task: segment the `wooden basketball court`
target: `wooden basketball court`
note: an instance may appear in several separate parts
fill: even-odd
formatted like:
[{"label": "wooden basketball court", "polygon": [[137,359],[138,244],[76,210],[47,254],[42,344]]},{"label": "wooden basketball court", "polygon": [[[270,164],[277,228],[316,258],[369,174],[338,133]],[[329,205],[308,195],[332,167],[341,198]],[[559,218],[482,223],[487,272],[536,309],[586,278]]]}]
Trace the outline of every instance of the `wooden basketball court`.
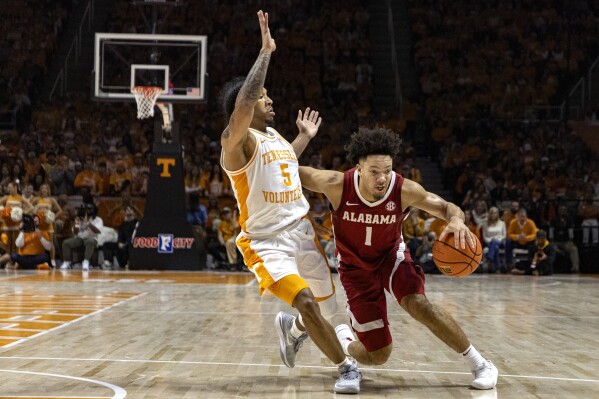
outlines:
[{"label": "wooden basketball court", "polygon": [[[246,273],[174,272],[90,272],[72,271],[6,272],[2,270],[0,281],[0,398],[278,398],[330,398],[337,371],[309,340],[301,350],[294,370],[281,365],[273,322],[277,311],[291,309],[277,299],[259,299],[253,275]],[[479,351],[496,364],[500,373],[497,389],[479,392],[469,388],[471,376],[465,362],[393,303],[390,308],[395,349],[390,361],[382,367],[363,366],[362,398],[599,398],[599,307],[596,302],[599,279],[592,276],[557,276],[541,278],[519,276],[481,275],[459,279],[442,276],[427,276],[428,297],[455,316]],[[344,320],[343,292],[338,283],[339,319]]]}]

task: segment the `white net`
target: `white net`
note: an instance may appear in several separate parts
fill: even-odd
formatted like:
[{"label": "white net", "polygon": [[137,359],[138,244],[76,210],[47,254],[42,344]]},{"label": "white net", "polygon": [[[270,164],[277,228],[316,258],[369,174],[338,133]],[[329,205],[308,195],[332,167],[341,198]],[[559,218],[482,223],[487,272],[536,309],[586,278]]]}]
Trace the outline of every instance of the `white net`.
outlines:
[{"label": "white net", "polygon": [[137,103],[137,107],[138,111],[137,116],[138,119],[145,119],[154,116],[154,106],[158,97],[163,90],[164,89],[160,87],[146,86],[135,86],[130,89],[135,98]]}]

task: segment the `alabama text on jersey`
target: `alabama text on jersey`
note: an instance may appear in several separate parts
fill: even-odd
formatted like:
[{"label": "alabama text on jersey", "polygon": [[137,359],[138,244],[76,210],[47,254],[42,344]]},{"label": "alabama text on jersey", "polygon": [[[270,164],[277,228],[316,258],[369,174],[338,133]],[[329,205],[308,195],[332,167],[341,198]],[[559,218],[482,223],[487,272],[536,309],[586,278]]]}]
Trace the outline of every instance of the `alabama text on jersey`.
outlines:
[{"label": "alabama text on jersey", "polygon": [[373,203],[366,201],[359,192],[359,178],[357,172],[354,168],[345,172],[342,197],[338,208],[332,212],[336,250],[338,258],[343,264],[370,270],[376,269],[398,242],[402,242],[401,226],[404,218],[401,201],[401,192],[403,184],[403,177],[393,171],[388,189],[383,198]]}]

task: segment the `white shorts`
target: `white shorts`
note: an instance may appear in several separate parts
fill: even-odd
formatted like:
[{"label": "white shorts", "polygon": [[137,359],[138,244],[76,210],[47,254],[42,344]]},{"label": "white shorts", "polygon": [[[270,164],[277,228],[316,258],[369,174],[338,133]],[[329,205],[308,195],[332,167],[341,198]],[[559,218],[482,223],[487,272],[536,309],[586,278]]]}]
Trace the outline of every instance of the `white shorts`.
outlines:
[{"label": "white shorts", "polygon": [[243,255],[245,264],[255,275],[258,281],[261,294],[273,284],[289,275],[299,275],[308,285],[317,300],[323,300],[333,295],[335,291],[331,273],[328,263],[311,223],[307,218],[303,218],[293,227],[276,235],[259,239],[246,237],[243,233],[238,236],[236,242],[239,249]]}]

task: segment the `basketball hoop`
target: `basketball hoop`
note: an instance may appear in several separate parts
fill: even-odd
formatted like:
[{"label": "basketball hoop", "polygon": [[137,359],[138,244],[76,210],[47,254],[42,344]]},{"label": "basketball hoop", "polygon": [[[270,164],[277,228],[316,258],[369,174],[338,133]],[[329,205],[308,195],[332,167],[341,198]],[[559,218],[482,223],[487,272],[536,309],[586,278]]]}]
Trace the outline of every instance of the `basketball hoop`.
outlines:
[{"label": "basketball hoop", "polygon": [[154,116],[154,106],[158,97],[164,90],[162,87],[146,86],[131,86],[131,92],[134,96],[136,100],[138,112],[137,117],[139,119],[145,119]]}]

